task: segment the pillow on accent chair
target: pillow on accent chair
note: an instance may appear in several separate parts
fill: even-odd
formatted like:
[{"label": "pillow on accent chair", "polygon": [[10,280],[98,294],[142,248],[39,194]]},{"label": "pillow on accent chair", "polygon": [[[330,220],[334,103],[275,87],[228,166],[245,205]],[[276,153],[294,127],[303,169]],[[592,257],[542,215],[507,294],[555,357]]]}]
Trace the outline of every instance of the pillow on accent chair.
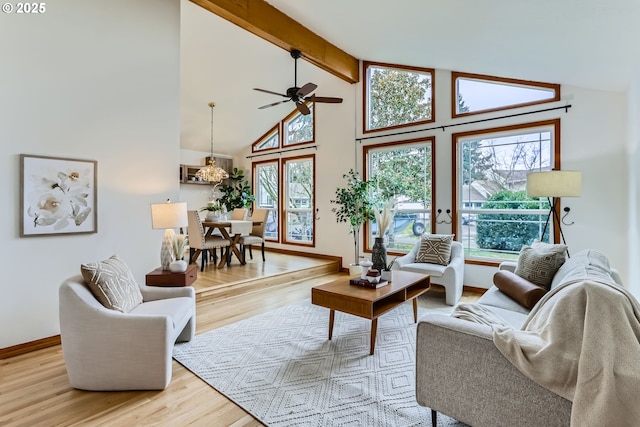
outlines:
[{"label": "pillow on accent chair", "polygon": [[450,261],[452,242],[455,235],[424,234],[421,238],[421,244],[419,249],[416,254],[415,262],[420,263],[427,263],[444,265],[448,265]]},{"label": "pillow on accent chair", "polygon": [[81,265],[81,273],[88,287],[93,295],[107,308],[126,313],[143,302],[143,297],[139,287],[127,265],[116,254],[105,260]]},{"label": "pillow on accent chair", "polygon": [[495,273],[493,277],[493,281],[495,285],[499,290],[524,307],[531,310],[535,304],[546,294],[547,290],[524,279],[508,270],[502,270]]},{"label": "pillow on accent chair", "polygon": [[564,263],[566,259],[567,246],[560,244],[549,244],[535,240],[531,246],[523,246],[520,252],[516,269],[515,274],[531,282],[548,290],[555,274]]}]

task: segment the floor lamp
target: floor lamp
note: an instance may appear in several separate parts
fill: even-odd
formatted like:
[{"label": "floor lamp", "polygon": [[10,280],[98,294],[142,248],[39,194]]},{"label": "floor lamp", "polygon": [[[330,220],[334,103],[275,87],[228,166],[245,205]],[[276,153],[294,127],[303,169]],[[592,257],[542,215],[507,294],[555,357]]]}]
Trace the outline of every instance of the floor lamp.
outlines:
[{"label": "floor lamp", "polygon": [[555,222],[558,226],[563,243],[566,245],[566,241],[561,226],[561,222],[558,215],[557,208],[559,202],[558,198],[563,197],[579,197],[581,192],[581,172],[577,171],[563,171],[551,170],[553,171],[535,172],[527,174],[527,178],[526,189],[528,197],[547,197],[550,205],[550,208],[541,237],[541,241],[545,233],[550,221]]}]

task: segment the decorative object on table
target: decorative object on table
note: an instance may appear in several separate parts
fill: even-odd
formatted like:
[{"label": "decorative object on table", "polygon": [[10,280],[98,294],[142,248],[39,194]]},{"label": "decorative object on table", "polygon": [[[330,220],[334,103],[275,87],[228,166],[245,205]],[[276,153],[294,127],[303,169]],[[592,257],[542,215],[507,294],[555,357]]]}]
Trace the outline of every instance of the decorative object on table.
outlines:
[{"label": "decorative object on table", "polygon": [[97,169],[97,162],[92,160],[83,160],[20,154],[21,177],[20,196],[21,215],[20,232],[21,237],[67,234],[97,233],[97,189],[96,185]]},{"label": "decorative object on table", "polygon": [[395,213],[395,198],[389,198],[381,210],[377,209],[377,208],[373,210],[378,230],[378,237],[375,237],[374,244],[372,248],[372,256],[373,268],[380,270],[383,270],[387,264],[386,248],[384,244],[384,237],[390,224],[392,223]]},{"label": "decorative object on table", "polygon": [[164,270],[169,270],[171,262],[175,260],[174,250],[173,246],[174,242],[175,234],[174,228],[185,227],[188,225],[187,206],[186,202],[178,203],[171,203],[168,198],[166,203],[156,204],[151,205],[152,229],[165,229],[161,250],[161,265]]},{"label": "decorative object on table", "polygon": [[365,279],[369,269],[371,268],[373,264],[369,259],[370,258],[365,258],[361,263],[360,261],[361,273],[361,279]]},{"label": "decorative object on table", "polygon": [[332,208],[332,212],[336,214],[337,223],[345,222],[349,224],[349,233],[353,234],[355,255],[353,266],[357,266],[359,257],[360,230],[362,226],[366,221],[374,219],[372,211],[372,204],[369,197],[369,183],[361,179],[358,173],[351,168],[347,174],[343,174],[343,178],[347,180],[347,186],[344,188],[336,188],[336,198],[329,201],[340,206]]},{"label": "decorative object on table", "polygon": [[252,193],[249,181],[245,178],[243,170],[234,167],[232,171],[229,175],[229,179],[231,180],[231,184],[224,184],[220,187],[220,191],[222,194],[218,200],[220,205],[225,207],[227,212],[231,212],[237,208],[249,208],[255,199],[255,197]]},{"label": "decorative object on table", "polygon": [[178,234],[174,236],[173,243],[173,249],[175,260],[170,263],[169,269],[171,272],[178,273],[185,272],[188,265],[186,261],[184,261],[184,257],[188,240],[184,234]]},{"label": "decorative object on table", "polygon": [[201,180],[208,181],[213,184],[218,184],[223,180],[229,177],[229,175],[226,171],[215,164],[214,154],[213,147],[213,110],[215,106],[215,102],[211,102],[208,104],[211,109],[211,155],[209,159],[209,164],[199,170],[196,174],[196,179]]},{"label": "decorative object on table", "polygon": [[381,276],[382,280],[386,280],[391,281],[393,276],[392,269],[393,266],[397,258],[396,256],[389,264],[384,267],[381,273]]},{"label": "decorative object on table", "polygon": [[371,283],[377,283],[380,281],[381,275],[380,271],[374,268],[370,268],[372,269],[369,269],[366,275],[366,279]]},{"label": "decorative object on table", "polygon": [[358,278],[353,278],[349,281],[350,285],[362,287],[370,289],[378,289],[383,287],[389,284],[389,281],[381,279],[378,281],[369,281],[368,279]]},{"label": "decorative object on table", "polygon": [[198,211],[207,211],[205,219],[207,221],[214,221],[219,220],[223,213],[223,207],[219,205],[216,201],[210,200],[207,205]]},{"label": "decorative object on table", "polygon": [[[581,172],[577,171],[568,171],[550,170],[552,171],[534,172],[527,174],[527,178],[526,189],[528,197],[546,197],[550,206],[550,208],[540,240],[544,236],[550,221],[552,222],[552,229],[556,225],[563,242],[566,246],[565,238],[561,226],[562,222],[559,218],[559,197],[579,197],[581,193]],[[565,212],[569,212],[570,208],[565,208]]]}]

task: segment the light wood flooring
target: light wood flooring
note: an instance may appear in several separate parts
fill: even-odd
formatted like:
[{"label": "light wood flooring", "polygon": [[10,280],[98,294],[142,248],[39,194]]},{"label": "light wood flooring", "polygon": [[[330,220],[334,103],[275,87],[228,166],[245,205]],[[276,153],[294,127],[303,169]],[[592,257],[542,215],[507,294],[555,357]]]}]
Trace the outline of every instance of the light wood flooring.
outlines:
[{"label": "light wood flooring", "polygon": [[[75,390],[69,385],[60,345],[13,357],[0,361],[0,426],[86,426],[90,425],[129,426],[153,425],[162,426],[261,426],[258,421],[178,363],[173,361],[173,376],[168,388],[162,391],[94,392]],[[314,286],[331,281],[346,274],[337,272],[338,265],[326,259],[317,259],[267,252],[267,262],[263,263],[257,250],[253,260],[242,266],[236,263],[220,270],[207,266],[194,285],[198,293],[197,312],[197,334],[310,297],[310,289]],[[464,292],[463,301],[475,301],[479,295],[473,292]],[[443,289],[428,290],[432,297],[444,299]],[[252,277],[261,279],[256,281],[248,281]]]}]

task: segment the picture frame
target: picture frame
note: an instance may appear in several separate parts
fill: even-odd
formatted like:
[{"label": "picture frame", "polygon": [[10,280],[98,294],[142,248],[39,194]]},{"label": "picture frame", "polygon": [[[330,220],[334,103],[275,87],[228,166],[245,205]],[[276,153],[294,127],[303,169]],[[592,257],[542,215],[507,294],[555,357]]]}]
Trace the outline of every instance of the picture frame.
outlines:
[{"label": "picture frame", "polygon": [[20,154],[20,237],[97,233],[97,161],[34,155]]}]

